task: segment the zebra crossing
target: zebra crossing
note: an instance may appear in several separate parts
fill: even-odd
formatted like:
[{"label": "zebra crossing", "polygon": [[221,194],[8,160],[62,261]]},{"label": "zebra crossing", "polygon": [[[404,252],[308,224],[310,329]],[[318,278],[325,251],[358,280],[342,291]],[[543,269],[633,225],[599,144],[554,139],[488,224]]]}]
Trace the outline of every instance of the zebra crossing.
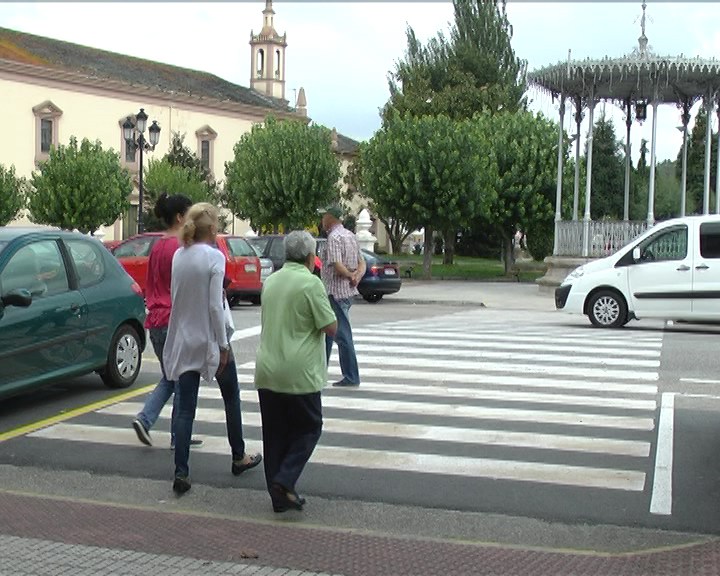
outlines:
[{"label": "zebra crossing", "polygon": [[[429,319],[407,320],[354,328],[354,336],[363,385],[356,389],[326,388],[323,393],[324,428],[321,440],[311,460],[311,467],[331,466],[368,471],[436,475],[634,492],[646,490],[656,425],[662,333],[594,330],[579,326],[494,321],[478,310]],[[117,445],[138,445],[130,426],[76,423],[70,420],[32,433],[35,438]],[[227,441],[221,426],[215,426],[216,435],[202,433],[206,426],[226,421],[218,387],[203,384],[200,389],[195,433],[204,440],[201,452],[227,456]],[[238,363],[245,433],[250,449],[258,449],[261,425],[257,395],[251,384],[255,361]],[[98,415],[133,417],[141,409],[143,397],[102,408]],[[336,349],[329,365],[329,383],[341,377]],[[160,417],[170,420],[169,404]],[[162,425],[152,435],[161,436]]]}]

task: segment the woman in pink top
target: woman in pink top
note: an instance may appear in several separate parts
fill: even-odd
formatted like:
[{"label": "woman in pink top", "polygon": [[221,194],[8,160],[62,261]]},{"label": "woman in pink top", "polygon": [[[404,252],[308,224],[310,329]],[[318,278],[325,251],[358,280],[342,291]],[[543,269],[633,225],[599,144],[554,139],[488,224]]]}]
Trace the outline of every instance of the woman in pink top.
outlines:
[{"label": "woman in pink top", "polygon": [[[146,401],[142,410],[133,422],[133,427],[140,441],[151,447],[152,442],[149,432],[169,398],[174,394],[171,422],[171,448],[174,447],[175,431],[175,420],[178,403],[176,389],[177,383],[166,378],[163,362],[163,353],[171,311],[171,273],[173,257],[179,246],[179,233],[184,222],[185,216],[192,203],[188,197],[181,195],[168,196],[164,192],[158,199],[153,212],[166,226],[165,235],[156,241],[149,256],[145,297],[148,311],[145,323],[154,351],[160,362],[162,378]],[[197,445],[202,441],[190,441]]]}]

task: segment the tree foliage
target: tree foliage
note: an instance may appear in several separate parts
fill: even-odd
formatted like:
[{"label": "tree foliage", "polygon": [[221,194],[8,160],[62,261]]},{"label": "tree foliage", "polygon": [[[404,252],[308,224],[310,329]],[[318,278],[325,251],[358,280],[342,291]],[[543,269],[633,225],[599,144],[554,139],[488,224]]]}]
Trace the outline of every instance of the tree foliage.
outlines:
[{"label": "tree foliage", "polygon": [[[686,214],[700,214],[703,210],[705,159],[705,151],[707,120],[707,115],[705,108],[701,106],[698,111],[694,124],[688,139]],[[712,132],[711,141],[710,199],[708,208],[710,212],[714,212],[715,200],[717,159],[717,133]],[[678,154],[676,164],[676,173],[679,181],[682,177],[682,157],[683,151],[681,145]]]},{"label": "tree foliage", "polygon": [[300,228],[315,224],[317,220],[317,208],[339,198],[339,182],[341,173],[338,160],[331,148],[331,136],[329,130],[319,125],[307,125],[302,121],[288,120],[279,122],[269,116],[264,125],[255,125],[251,132],[244,134],[234,148],[234,159],[225,165],[227,206],[240,217],[249,220],[253,228],[258,231]]},{"label": "tree foliage", "polygon": [[31,180],[32,188],[29,193],[29,210],[31,220],[37,223],[55,226],[65,229],[77,229],[84,233],[93,232],[102,225],[111,225],[128,210],[132,185],[128,171],[121,166],[118,154],[111,149],[104,151],[100,142],[93,143],[84,138],[79,146],[75,137],[71,137],[68,146],[61,145],[51,149],[48,160],[41,164],[38,172],[33,172]]},{"label": "tree foliage", "polygon": [[499,110],[514,111],[525,107],[526,62],[516,57],[511,44],[513,31],[507,17],[505,1],[471,0],[454,0],[454,21],[447,39],[441,32],[424,46],[410,26],[407,31],[407,47],[405,58],[396,63],[395,71],[389,74],[390,99],[383,111],[383,118],[386,123],[393,114],[421,116],[427,114],[444,114],[454,119],[470,118],[475,113],[485,109],[494,112]]},{"label": "tree foliage", "polygon": [[547,235],[553,221],[556,191],[558,140],[558,126],[540,114],[536,115],[525,110],[514,113],[491,114],[485,113],[476,117],[475,128],[480,135],[479,140],[491,143],[495,166],[491,172],[495,176],[492,184],[494,201],[488,212],[480,215],[474,225],[492,228],[502,240],[506,274],[514,261],[512,247],[513,237],[518,229],[526,232],[528,237],[535,235]]},{"label": "tree foliage", "polygon": [[611,119],[607,119],[603,113],[595,124],[593,132],[593,149],[591,187],[592,195],[590,204],[591,218],[595,220],[606,218],[618,220],[622,219],[624,211],[624,197],[625,163],[624,156],[621,151],[620,144],[616,136],[614,125]]},{"label": "tree foliage", "polygon": [[494,160],[492,148],[483,138],[484,134],[475,130],[472,121],[454,121],[445,115],[417,117],[396,117],[374,135],[372,139],[361,148],[362,176],[367,192],[379,213],[403,222],[411,229],[425,227],[424,277],[430,278],[434,229],[444,232],[468,225],[477,214],[486,211],[494,200]]},{"label": "tree foliage", "polygon": [[[184,136],[174,132],[168,153],[160,160],[151,159],[145,172],[144,185],[144,200],[145,208],[143,219],[146,231],[163,230],[165,225],[157,219],[153,212],[153,208],[160,195],[164,192],[170,195],[179,194],[187,196],[194,202],[209,202],[219,206],[223,205],[222,189],[217,183],[209,170],[205,169],[201,161],[184,143]],[[221,215],[221,229],[225,228],[227,224]]]},{"label": "tree foliage", "polygon": [[27,190],[27,184],[24,178],[16,177],[14,165],[7,169],[0,164],[0,226],[3,226],[14,220],[18,213],[25,207]]}]

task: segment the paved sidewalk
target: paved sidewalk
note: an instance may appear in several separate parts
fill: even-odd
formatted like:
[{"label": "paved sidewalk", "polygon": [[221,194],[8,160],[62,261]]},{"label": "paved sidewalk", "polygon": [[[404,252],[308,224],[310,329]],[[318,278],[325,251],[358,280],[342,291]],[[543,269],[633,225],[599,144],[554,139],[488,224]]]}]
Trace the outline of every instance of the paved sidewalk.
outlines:
[{"label": "paved sidewalk", "polygon": [[456,281],[446,280],[411,280],[405,279],[400,290],[397,294],[387,296],[387,302],[402,302],[422,304],[439,304],[477,306],[481,306],[493,309],[524,310],[551,311],[555,310],[553,293],[541,293],[536,283]]},{"label": "paved sidewalk", "polygon": [[199,485],[180,499],[174,497],[167,482],[99,476],[83,472],[59,472],[0,465],[0,574],[98,576],[112,574],[139,574],[303,576],[336,575],[348,576],[501,575],[590,575],[703,576],[720,574],[720,541],[716,537],[608,526],[558,525],[531,519],[311,498],[304,513],[272,514],[265,492],[242,489],[220,489]]}]

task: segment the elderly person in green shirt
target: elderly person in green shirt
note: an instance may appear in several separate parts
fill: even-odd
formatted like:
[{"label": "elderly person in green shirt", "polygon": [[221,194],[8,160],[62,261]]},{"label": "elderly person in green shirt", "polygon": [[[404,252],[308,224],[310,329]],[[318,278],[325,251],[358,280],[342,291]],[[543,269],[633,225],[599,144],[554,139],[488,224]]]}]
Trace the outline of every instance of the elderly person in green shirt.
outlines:
[{"label": "elderly person in green shirt", "polygon": [[284,266],[265,280],[262,292],[261,337],[256,361],[255,384],[258,391],[261,414],[264,458],[266,482],[275,512],[284,512],[291,509],[302,510],[305,500],[295,492],[295,486],[321,435],[322,423],[321,391],[327,381],[327,366],[325,354],[325,335],[334,336],[337,324],[322,281],[312,273],[314,268],[316,243],[313,237],[306,231],[292,231],[284,239],[286,258]]}]

